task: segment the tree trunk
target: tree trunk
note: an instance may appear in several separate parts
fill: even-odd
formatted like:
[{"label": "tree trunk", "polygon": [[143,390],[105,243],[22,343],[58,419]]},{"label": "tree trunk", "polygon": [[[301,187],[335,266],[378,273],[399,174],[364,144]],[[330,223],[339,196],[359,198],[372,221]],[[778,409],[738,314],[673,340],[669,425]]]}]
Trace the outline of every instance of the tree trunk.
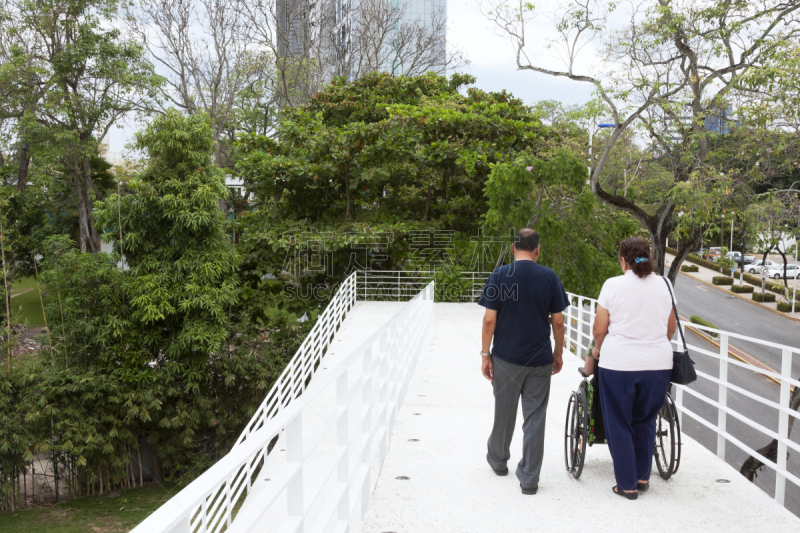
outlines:
[{"label": "tree trunk", "polygon": [[432,196],[433,185],[432,181],[428,187],[425,206],[422,221],[427,221],[428,214]]},{"label": "tree trunk", "polygon": [[83,160],[83,176],[85,200],[84,208],[86,212],[85,217],[87,228],[87,236],[89,240],[88,250],[92,253],[96,253],[100,251],[99,237],[96,230],[92,217],[93,207],[93,203],[91,194],[93,189],[93,185],[91,175],[90,160],[86,156]]},{"label": "tree trunk", "polygon": [[161,466],[160,459],[157,453],[154,449],[152,455],[153,467],[152,476],[154,481],[159,484],[163,483],[163,472]]},{"label": "tree trunk", "polygon": [[[651,238],[651,252],[653,263],[653,268],[656,273],[660,275],[664,275],[666,248],[666,240],[668,235],[673,231],[672,214],[674,207],[670,202],[661,206],[656,213],[656,214],[645,219],[646,225]],[[675,279],[670,276],[670,280],[674,285]],[[674,262],[680,264],[679,260]]]},{"label": "tree trunk", "polygon": [[79,248],[82,253],[87,253],[87,248],[88,230],[86,221],[85,198],[83,191],[83,186],[81,178],[78,172],[73,172],[73,176],[76,188],[76,196],[78,203]]},{"label": "tree trunk", "polygon": [[31,161],[30,148],[27,143],[23,143],[20,153],[20,164],[18,172],[17,186],[21,196],[25,195],[28,178],[30,159]]},{"label": "tree trunk", "polygon": [[349,168],[345,168],[345,177],[344,181],[345,181],[346,204],[346,208],[345,221],[350,220],[351,199],[350,195],[349,172]]},{"label": "tree trunk", "polygon": [[694,227],[693,228],[689,238],[685,239],[682,247],[678,249],[678,252],[674,260],[671,265],[667,276],[671,281],[674,284],[681,266],[684,261],[691,251],[699,247],[702,236],[702,232]]},{"label": "tree trunk", "polygon": [[[743,464],[739,472],[752,483],[757,476],[757,471],[765,465],[760,459],[750,456]],[[766,446],[756,451],[766,458],[774,462],[777,462],[777,456],[778,444],[777,439],[774,439]],[[797,410],[800,408],[800,387],[795,387],[790,398],[789,405],[790,409]],[[794,416],[789,416],[788,437],[791,437],[791,433],[795,418]]]}]

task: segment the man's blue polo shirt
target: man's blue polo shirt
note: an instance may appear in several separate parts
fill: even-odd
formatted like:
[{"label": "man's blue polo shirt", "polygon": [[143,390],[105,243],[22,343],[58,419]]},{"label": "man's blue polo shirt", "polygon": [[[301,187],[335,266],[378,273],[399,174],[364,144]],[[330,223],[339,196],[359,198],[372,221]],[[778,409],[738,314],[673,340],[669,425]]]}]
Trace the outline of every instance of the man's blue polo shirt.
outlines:
[{"label": "man's blue polo shirt", "polygon": [[554,271],[533,261],[521,260],[498,268],[489,276],[478,305],[498,311],[494,336],[492,355],[515,365],[532,367],[552,364],[554,360],[551,346],[549,317],[551,313],[563,312],[569,305],[567,295],[559,278]]}]

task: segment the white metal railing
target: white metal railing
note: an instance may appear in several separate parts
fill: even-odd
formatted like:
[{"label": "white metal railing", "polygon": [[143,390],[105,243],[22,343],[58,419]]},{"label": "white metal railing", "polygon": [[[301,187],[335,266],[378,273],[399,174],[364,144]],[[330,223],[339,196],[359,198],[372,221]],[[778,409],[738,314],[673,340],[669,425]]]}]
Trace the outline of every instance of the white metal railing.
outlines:
[{"label": "white metal railing", "polygon": [[318,317],[316,322],[259,407],[236,442],[234,448],[242,444],[250,434],[258,429],[304,391],[332,340],[335,333],[356,300],[356,278],[357,272],[353,272],[341,285],[326,308]]},{"label": "white metal railing", "polygon": [[[731,443],[749,455],[758,459],[776,473],[774,499],[785,506],[786,479],[800,487],[800,478],[787,470],[787,452],[789,448],[800,453],[800,444],[789,439],[789,416],[800,419],[800,413],[790,408],[790,388],[800,386],[800,382],[791,376],[793,354],[800,354],[800,347],[791,347],[709,327],[691,324],[691,328],[710,333],[718,338],[719,351],[712,351],[688,343],[689,352],[697,362],[699,355],[707,356],[719,362],[719,378],[698,370],[698,384],[703,380],[717,386],[718,398],[714,399],[700,392],[696,385],[684,386],[673,385],[675,389],[674,397],[681,424],[685,415],[717,434],[716,454],[724,461],[726,454],[726,443]],[[572,305],[565,312],[566,333],[565,344],[569,350],[577,354],[584,352],[592,338],[591,330],[594,322],[597,305],[596,300],[568,293]],[[757,345],[760,350],[781,354],[781,372],[775,372],[733,359],[729,354],[729,346],[731,339]],[[736,367],[780,382],[779,401],[776,402],[731,383],[728,372],[730,367]],[[743,423],[769,439],[778,439],[777,463],[765,457],[728,431],[727,422],[729,417]],[[755,420],[731,408],[728,402],[728,391],[732,391],[778,412],[778,428],[777,432],[762,424],[769,416]],[[716,421],[712,422],[687,407],[685,396],[689,396],[714,408],[717,413]],[[677,336],[673,341],[677,349],[681,341]]]},{"label": "white metal railing", "polygon": [[[248,426],[245,437],[224,457],[135,528],[132,532],[197,533],[228,531],[250,531],[282,494],[288,502],[281,530],[296,531],[302,529],[308,517],[313,517],[312,531],[323,530],[333,520],[337,531],[346,531],[355,507],[360,504],[362,513],[366,511],[370,493],[370,465],[376,458],[380,463],[385,456],[397,412],[401,405],[426,331],[432,309],[434,286],[432,282],[424,287],[385,324],[335,368],[310,385],[304,381],[313,373],[313,358],[321,353],[318,347],[304,351],[305,363],[289,374],[296,377],[284,381],[287,385],[276,392],[277,400],[267,399]],[[258,494],[258,501],[235,516],[235,511],[252,488],[257,476],[274,455],[270,453],[271,444],[282,432],[285,436],[286,462],[283,472]],[[331,323],[321,329],[316,344],[327,346],[341,318],[335,318],[353,303],[354,274],[338,292],[344,299],[337,305],[334,299],[329,306],[342,305],[325,318]],[[309,404],[335,384],[335,399],[326,414],[320,415]],[[321,468],[304,468],[312,453],[326,457]],[[337,443],[330,451],[320,444],[332,433]],[[309,435],[303,420],[314,422],[314,431]],[[294,401],[281,401],[292,396]]]},{"label": "white metal railing", "polygon": [[[433,279],[437,273],[446,274],[447,270],[431,271],[359,271],[357,281],[357,298],[361,300],[377,300],[400,301],[407,300]],[[477,301],[480,296],[483,287],[491,272],[466,271],[460,273],[460,283],[438,283],[436,287],[437,299],[448,301]]]}]

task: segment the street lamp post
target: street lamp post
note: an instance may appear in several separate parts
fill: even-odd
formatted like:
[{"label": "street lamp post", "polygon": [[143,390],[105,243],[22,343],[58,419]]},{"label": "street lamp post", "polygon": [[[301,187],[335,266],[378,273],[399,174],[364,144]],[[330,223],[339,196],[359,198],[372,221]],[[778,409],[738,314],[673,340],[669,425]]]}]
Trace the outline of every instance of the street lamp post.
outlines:
[{"label": "street lamp post", "polygon": [[600,123],[596,129],[593,122],[591,129],[590,127],[588,158],[589,162],[588,167],[588,172],[587,185],[590,184],[591,178],[592,177],[593,155],[592,151],[593,139],[594,134],[597,128],[612,128],[616,127],[615,124],[607,123]]}]

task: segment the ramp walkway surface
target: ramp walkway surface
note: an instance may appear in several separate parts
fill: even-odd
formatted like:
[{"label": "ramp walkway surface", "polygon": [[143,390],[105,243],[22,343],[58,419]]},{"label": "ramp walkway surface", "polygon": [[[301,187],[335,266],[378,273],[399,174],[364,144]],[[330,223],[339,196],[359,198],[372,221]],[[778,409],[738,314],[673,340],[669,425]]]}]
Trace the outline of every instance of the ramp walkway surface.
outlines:
[{"label": "ramp walkway surface", "polygon": [[651,489],[632,502],[611,493],[614,482],[612,462],[606,445],[597,445],[587,449],[585,466],[580,480],[573,479],[564,468],[563,439],[567,404],[571,391],[576,389],[581,379],[576,369],[583,364],[574,354],[565,353],[563,370],[553,378],[547,418],[545,459],[537,495],[522,495],[514,471],[521,456],[521,411],[518,416],[507,477],[497,477],[485,461],[486,443],[493,421],[493,400],[491,384],[480,374],[480,332],[483,309],[476,304],[435,303],[432,322],[393,433],[389,451],[383,464],[361,530],[365,532],[477,532],[578,531],[651,532],[706,531],[746,532],[765,531],[771,533],[797,531],[800,520],[698,443],[684,435],[680,470],[668,481],[661,480],[654,465]]}]

